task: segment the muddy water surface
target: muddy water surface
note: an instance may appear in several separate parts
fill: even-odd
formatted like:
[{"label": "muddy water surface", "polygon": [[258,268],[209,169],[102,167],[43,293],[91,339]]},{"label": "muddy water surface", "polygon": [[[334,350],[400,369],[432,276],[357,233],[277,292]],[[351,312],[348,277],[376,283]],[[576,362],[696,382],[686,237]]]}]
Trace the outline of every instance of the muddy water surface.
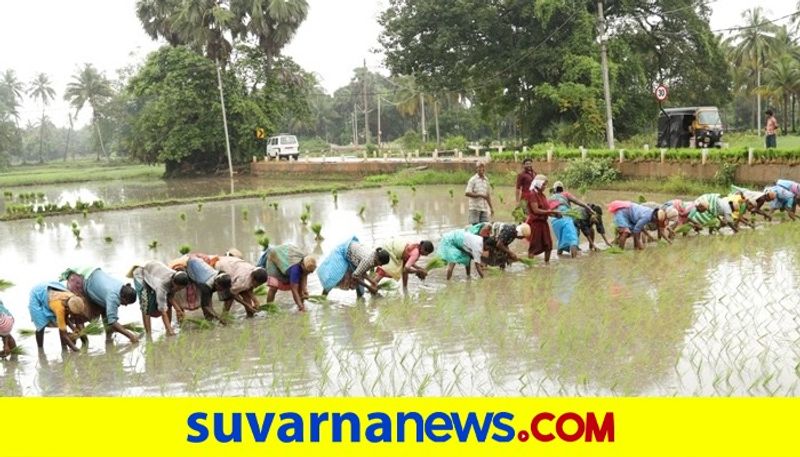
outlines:
[{"label": "muddy water surface", "polygon": [[[107,347],[101,336],[91,337],[88,354],[61,354],[55,330],[48,330],[44,354],[38,356],[33,337],[17,338],[28,354],[0,363],[0,395],[332,395],[336,396],[419,395],[798,395],[798,287],[800,226],[784,223],[733,236],[689,237],[669,248],[654,246],[644,253],[598,253],[527,268],[517,265],[504,274],[492,274],[483,280],[467,280],[461,267],[448,284],[441,269],[422,283],[412,278],[409,292],[386,291],[383,297],[357,301],[353,292],[333,291],[328,305],[308,304],[308,313],[295,313],[289,296],[279,296],[280,312],[206,330],[184,329],[176,338],[166,338],[156,320],[154,341],[131,345],[120,335]],[[199,212],[196,205],[93,214],[88,218],[50,217],[39,230],[31,220],[0,224],[0,276],[17,284],[0,295],[17,319],[16,329],[32,328],[27,311],[28,290],[37,282],[53,279],[69,264],[97,264],[121,278],[136,261],[152,258],[166,261],[178,256],[179,245],[188,244],[203,252],[219,253],[235,245],[253,262],[259,257],[253,230],[263,226],[274,242],[293,242],[322,257],[350,234],[371,245],[394,235],[437,240],[442,232],[465,225],[467,207],[458,187],[452,200],[445,185],[396,190],[401,202],[393,209],[384,188],[341,193],[336,204],[330,193],[207,204]],[[318,244],[298,219],[305,204],[311,205],[311,222],[321,222],[325,240]],[[121,322],[141,322],[137,304],[121,309]],[[600,203],[636,195],[593,193],[586,199]],[[506,201],[497,218],[509,220],[511,189],[502,189]],[[69,227],[73,218],[81,226],[83,241],[77,245]],[[419,227],[412,221],[415,211],[425,216]],[[311,294],[320,292],[316,277],[311,277]],[[147,249],[152,239],[160,242],[157,250]],[[367,207],[363,219],[357,215],[362,204]],[[651,200],[666,200],[668,196],[648,195]],[[266,204],[279,202],[277,211]]]}]

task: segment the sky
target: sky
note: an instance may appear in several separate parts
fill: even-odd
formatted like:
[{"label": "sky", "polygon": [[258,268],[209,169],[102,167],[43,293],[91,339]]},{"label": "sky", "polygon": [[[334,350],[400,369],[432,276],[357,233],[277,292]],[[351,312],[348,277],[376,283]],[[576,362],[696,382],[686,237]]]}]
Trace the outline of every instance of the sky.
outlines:
[{"label": "sky", "polygon": [[[144,33],[135,14],[135,0],[0,0],[0,72],[12,67],[20,79],[27,82],[40,72],[48,74],[58,95],[47,109],[47,114],[56,125],[65,126],[70,108],[63,100],[63,92],[72,75],[87,61],[93,64],[110,78],[116,77],[116,70],[141,60],[160,45]],[[310,14],[284,52],[306,69],[316,74],[329,93],[350,82],[354,68],[363,64],[364,58],[371,71],[382,71],[381,56],[373,51],[379,47],[377,39],[381,29],[376,20],[387,4],[386,0],[308,0]],[[772,19],[795,12],[795,0],[709,0],[712,12],[711,29],[733,28],[742,23],[741,15],[744,10],[761,5]],[[28,120],[35,122],[41,114],[42,107],[36,102],[27,99],[21,110],[23,124]],[[77,125],[88,122],[88,108],[79,116]]]}]

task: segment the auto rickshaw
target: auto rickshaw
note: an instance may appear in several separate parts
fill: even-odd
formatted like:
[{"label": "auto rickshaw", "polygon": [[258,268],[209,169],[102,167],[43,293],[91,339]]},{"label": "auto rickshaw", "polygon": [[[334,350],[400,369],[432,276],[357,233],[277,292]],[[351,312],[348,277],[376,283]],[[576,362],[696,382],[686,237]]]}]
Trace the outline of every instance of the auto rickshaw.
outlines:
[{"label": "auto rickshaw", "polygon": [[702,148],[721,147],[723,128],[721,118],[717,107],[683,107],[679,108],[670,108],[662,110],[658,123],[658,133],[657,146],[665,148],[682,148],[695,147]]}]

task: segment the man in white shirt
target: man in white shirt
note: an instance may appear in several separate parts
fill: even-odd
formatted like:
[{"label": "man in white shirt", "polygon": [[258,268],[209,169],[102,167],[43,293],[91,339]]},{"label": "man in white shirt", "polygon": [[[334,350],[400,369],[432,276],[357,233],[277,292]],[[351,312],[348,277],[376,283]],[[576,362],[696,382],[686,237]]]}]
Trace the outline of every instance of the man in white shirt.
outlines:
[{"label": "man in white shirt", "polygon": [[469,200],[469,224],[472,225],[481,222],[489,222],[490,218],[493,214],[493,209],[490,194],[490,185],[488,180],[485,175],[485,164],[478,161],[477,166],[476,174],[470,178],[466,187],[465,195]]}]

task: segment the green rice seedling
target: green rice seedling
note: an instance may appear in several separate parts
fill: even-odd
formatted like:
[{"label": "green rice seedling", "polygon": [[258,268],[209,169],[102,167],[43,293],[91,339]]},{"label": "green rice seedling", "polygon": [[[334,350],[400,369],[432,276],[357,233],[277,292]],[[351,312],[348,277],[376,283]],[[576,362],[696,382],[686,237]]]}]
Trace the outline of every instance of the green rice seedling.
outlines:
[{"label": "green rice seedling", "polygon": [[579,219],[583,218],[583,212],[580,210],[576,208],[571,208],[561,214],[564,216],[569,217],[573,219]]},{"label": "green rice seedling", "polygon": [[179,247],[179,252],[181,255],[185,255],[191,252],[192,248],[191,246],[187,244],[184,244]]},{"label": "green rice seedling", "polygon": [[392,193],[390,197],[392,207],[396,207],[399,202],[399,198],[397,194],[393,192]]},{"label": "green rice seedling", "polygon": [[15,346],[10,352],[10,355],[18,356],[22,356],[26,355],[25,349],[21,346],[17,345],[19,346]]},{"label": "green rice seedling", "polygon": [[133,323],[122,324],[123,328],[124,328],[134,333],[142,333],[145,331],[144,327],[138,324],[134,323]]},{"label": "green rice seedling", "polygon": [[44,223],[44,218],[42,215],[38,215],[36,218],[36,224],[41,227],[43,227]]},{"label": "green rice seedling", "polygon": [[387,280],[389,281],[383,281],[378,284],[378,289],[387,291],[394,290],[398,289],[399,287],[397,284],[397,282],[392,280]]},{"label": "green rice seedling", "polygon": [[72,220],[74,221],[71,221],[71,228],[78,228],[79,226],[77,221],[76,220]]},{"label": "green rice seedling", "polygon": [[523,257],[519,257],[519,261],[528,267],[533,267],[536,263],[536,259]]},{"label": "green rice seedling", "polygon": [[158,240],[150,240],[152,241],[148,244],[148,248],[151,250],[156,250],[159,244]]},{"label": "green rice seedling", "polygon": [[335,189],[331,191],[334,201],[334,202],[338,201],[338,191]]},{"label": "green rice seedling", "polygon": [[613,246],[603,251],[610,254],[620,254],[624,253],[624,250],[621,248],[617,246]]},{"label": "green rice seedling", "polygon": [[203,203],[198,203],[197,206],[197,213],[202,212],[203,208]]},{"label": "green rice seedling", "polygon": [[110,236],[106,236],[104,239],[105,243],[109,243],[109,244],[113,242],[113,238]]},{"label": "green rice seedling", "polygon": [[322,226],[320,223],[313,223],[311,226],[311,231],[314,233],[316,241],[320,241],[324,240],[324,239],[321,234]]},{"label": "green rice seedling", "polygon": [[12,199],[13,197],[13,192],[9,191],[4,191],[3,193],[4,197],[8,199]]},{"label": "green rice seedling", "polygon": [[274,303],[267,303],[262,305],[257,308],[260,311],[264,311],[270,314],[275,314],[279,312],[279,310],[278,306]]},{"label": "green rice seedling", "polygon": [[41,199],[43,199],[45,195],[45,193],[43,192],[37,192],[36,194],[36,198]]},{"label": "green rice seedling", "polygon": [[205,319],[201,319],[195,318],[185,317],[181,323],[181,327],[192,327],[196,328],[200,330],[207,330],[213,327],[213,323]]},{"label": "green rice seedling", "polygon": [[413,221],[414,221],[416,225],[422,225],[423,223],[423,217],[422,213],[418,212],[415,212],[413,216]]},{"label": "green rice seedling", "polygon": [[13,282],[2,279],[0,279],[0,291],[3,291],[14,286],[14,284]]},{"label": "green rice seedling", "polygon": [[265,250],[269,248],[270,240],[268,236],[264,235],[257,238],[257,242],[262,248],[262,250]]},{"label": "green rice seedling", "polygon": [[242,212],[242,219],[245,221],[247,221],[249,217],[249,210],[247,209],[243,209]]},{"label": "green rice seedling", "polygon": [[77,337],[82,337],[92,335],[99,335],[103,334],[104,330],[104,326],[101,322],[97,321],[91,321],[82,329],[77,333]]},{"label": "green rice seedling", "polygon": [[254,231],[254,235],[257,236],[261,236],[265,234],[266,232],[264,228],[262,227],[257,227]]},{"label": "green rice seedling", "polygon": [[427,264],[425,268],[427,272],[439,268],[443,268],[447,266],[447,262],[439,256],[434,256]]},{"label": "green rice seedling", "polygon": [[253,289],[252,293],[257,296],[266,296],[268,291],[268,287],[264,284],[262,284],[257,287]]},{"label": "green rice seedling", "polygon": [[450,188],[448,192],[451,199],[454,198],[454,190]]},{"label": "green rice seedling", "polygon": [[25,328],[17,330],[20,337],[27,337],[35,335],[36,331],[33,329]]},{"label": "green rice seedling", "polygon": [[417,190],[415,186],[412,185],[411,188],[412,193],[415,194],[416,194],[416,190]]},{"label": "green rice seedling", "polygon": [[310,216],[311,212],[311,205],[307,203],[305,204],[304,205],[304,212],[308,213]]},{"label": "green rice seedling", "polygon": [[88,217],[88,211],[87,209],[83,209],[82,211],[82,215],[84,219],[87,219]]},{"label": "green rice seedling", "polygon": [[319,304],[324,304],[328,303],[328,300],[326,296],[322,295],[310,295],[306,300],[312,303]]},{"label": "green rice seedling", "polygon": [[693,228],[690,224],[682,224],[673,231],[677,234],[685,235],[691,232]]},{"label": "green rice seedling", "polygon": [[647,200],[644,195],[640,194],[638,197],[638,203],[643,203],[647,202]]},{"label": "green rice seedling", "polygon": [[365,214],[366,208],[366,206],[365,205],[361,205],[359,208],[358,215],[360,218],[363,218]]},{"label": "green rice seedling", "polygon": [[504,198],[502,194],[498,194],[498,198],[501,204],[504,204]]},{"label": "green rice seedling", "polygon": [[179,214],[179,217],[182,222],[186,222],[187,218],[187,217],[186,213],[183,212]]},{"label": "green rice seedling", "polygon": [[80,242],[82,240],[81,235],[81,231],[79,227],[73,227],[72,229],[72,233],[76,240],[76,241]]},{"label": "green rice seedling", "polygon": [[278,202],[273,202],[268,206],[270,206],[274,209],[273,210],[277,211],[279,206]]},{"label": "green rice seedling", "polygon": [[522,223],[526,218],[524,211],[521,206],[517,206],[512,212],[512,216],[516,224]]},{"label": "green rice seedling", "polygon": [[310,215],[308,212],[303,212],[300,217],[300,220],[303,225],[307,225]]}]

